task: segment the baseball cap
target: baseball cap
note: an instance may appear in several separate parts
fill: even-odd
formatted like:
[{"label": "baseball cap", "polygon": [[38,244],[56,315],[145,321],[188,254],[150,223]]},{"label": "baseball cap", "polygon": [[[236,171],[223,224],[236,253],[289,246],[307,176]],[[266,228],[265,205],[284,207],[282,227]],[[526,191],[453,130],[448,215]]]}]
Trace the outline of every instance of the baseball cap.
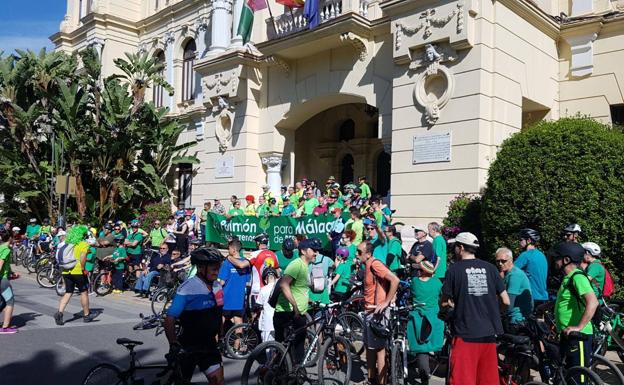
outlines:
[{"label": "baseball cap", "polygon": [[459,243],[472,246],[479,247],[479,242],[477,237],[473,234],[469,232],[460,232],[455,238],[451,239],[448,240],[448,243]]},{"label": "baseball cap", "polygon": [[427,232],[428,230],[426,225],[421,224],[417,224],[417,225],[412,226],[415,232],[420,231],[422,231]]},{"label": "baseball cap", "polygon": [[29,222],[31,223],[35,223],[38,221],[34,218],[31,218]]},{"label": "baseball cap", "polygon": [[569,257],[572,262],[577,263],[582,262],[585,253],[585,249],[580,244],[573,242],[561,242],[553,248],[551,254],[554,259],[560,259],[565,257]]},{"label": "baseball cap", "polygon": [[363,224],[364,226],[368,226],[376,224],[377,223],[369,218],[364,218],[363,220]]},{"label": "baseball cap", "polygon": [[304,250],[308,248],[314,249],[313,248],[313,244],[311,239],[304,239],[299,242],[299,250]]},{"label": "baseball cap", "polygon": [[57,232],[57,236],[65,236],[67,234],[64,230],[60,230]]},{"label": "baseball cap", "polygon": [[267,184],[265,184],[261,187],[264,189],[267,189],[271,187]]},{"label": "baseball cap", "polygon": [[427,260],[423,260],[420,264],[421,270],[422,270],[430,274],[434,274],[436,267],[431,262]]}]

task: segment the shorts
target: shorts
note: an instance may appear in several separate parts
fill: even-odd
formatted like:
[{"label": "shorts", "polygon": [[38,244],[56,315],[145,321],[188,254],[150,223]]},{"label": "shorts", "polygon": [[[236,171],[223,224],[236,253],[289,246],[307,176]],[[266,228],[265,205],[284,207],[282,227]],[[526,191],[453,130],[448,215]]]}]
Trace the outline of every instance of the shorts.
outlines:
[{"label": "shorts", "polygon": [[378,337],[373,331],[370,326],[370,321],[374,318],[377,320],[381,320],[381,323],[386,326],[388,325],[388,318],[385,316],[378,314],[378,315],[370,313],[371,314],[366,314],[364,321],[365,325],[363,332],[363,341],[365,345],[368,349],[372,349],[376,350],[381,349],[386,347],[389,339]]},{"label": "shorts", "polygon": [[0,294],[4,299],[6,303],[6,306],[13,306],[14,304],[14,296],[10,282],[8,278],[1,278],[0,281]]},{"label": "shorts", "polygon": [[204,352],[190,355],[180,362],[180,367],[184,381],[190,381],[196,366],[199,366],[200,371],[208,375],[213,373],[222,366],[222,359],[218,349],[215,348],[213,352]]},{"label": "shorts", "polygon": [[66,293],[73,293],[77,287],[80,294],[88,290],[88,284],[87,279],[84,275],[72,274],[63,275],[65,286]]},{"label": "shorts", "polygon": [[128,257],[129,261],[128,264],[130,266],[138,266],[141,264],[142,260],[142,255],[140,254],[132,254],[128,253]]},{"label": "shorts", "polygon": [[223,310],[222,313],[223,317],[226,318],[238,317],[243,318],[244,316],[244,312],[241,308],[241,310]]}]

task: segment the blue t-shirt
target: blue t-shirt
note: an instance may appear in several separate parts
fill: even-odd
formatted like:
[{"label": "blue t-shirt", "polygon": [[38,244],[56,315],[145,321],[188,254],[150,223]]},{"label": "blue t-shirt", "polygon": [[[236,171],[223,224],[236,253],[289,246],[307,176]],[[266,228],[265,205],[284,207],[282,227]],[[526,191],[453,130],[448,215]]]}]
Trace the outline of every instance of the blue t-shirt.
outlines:
[{"label": "blue t-shirt", "polygon": [[506,289],[509,295],[515,297],[512,306],[508,307],[506,314],[512,324],[522,322],[532,313],[533,307],[533,303],[530,284],[526,274],[522,270],[513,265],[512,269],[505,274],[504,281]]},{"label": "blue t-shirt", "polygon": [[548,263],[544,254],[539,249],[531,249],[525,251],[520,254],[514,263],[515,266],[523,270],[526,274],[529,280],[534,301],[537,300],[541,301],[548,300],[547,284],[548,268]]},{"label": "blue t-shirt", "polygon": [[245,292],[246,286],[249,281],[251,276],[249,268],[237,269],[227,258],[222,265],[219,274],[219,280],[223,281],[224,303],[223,310],[243,310],[244,306]]}]

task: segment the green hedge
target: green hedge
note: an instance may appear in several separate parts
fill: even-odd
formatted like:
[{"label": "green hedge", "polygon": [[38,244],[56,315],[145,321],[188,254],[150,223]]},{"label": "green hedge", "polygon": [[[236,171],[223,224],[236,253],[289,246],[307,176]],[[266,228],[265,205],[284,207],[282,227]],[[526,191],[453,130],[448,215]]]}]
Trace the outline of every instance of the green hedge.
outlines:
[{"label": "green hedge", "polygon": [[546,250],[560,240],[563,227],[569,223],[579,223],[584,231],[581,239],[594,241],[600,245],[611,267],[624,272],[623,246],[624,228],[624,134],[592,119],[576,117],[538,123],[534,126],[524,129],[503,142],[496,159],[490,167],[486,190],[483,197],[481,219],[487,254],[491,256],[495,249],[501,246],[518,248],[517,233],[520,228],[529,227],[539,230],[543,239],[541,248]]}]

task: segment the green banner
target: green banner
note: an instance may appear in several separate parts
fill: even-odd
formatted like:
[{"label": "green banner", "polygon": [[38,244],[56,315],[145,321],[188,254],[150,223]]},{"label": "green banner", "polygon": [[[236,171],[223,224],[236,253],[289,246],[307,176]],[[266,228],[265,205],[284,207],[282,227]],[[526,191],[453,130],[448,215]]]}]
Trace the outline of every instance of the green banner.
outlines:
[{"label": "green banner", "polygon": [[[284,217],[273,217],[261,218],[250,216],[237,216],[230,218],[209,212],[206,224],[206,241],[226,245],[228,236],[236,235],[241,241],[244,248],[253,249],[257,248],[253,239],[260,233],[266,233],[269,237],[269,249],[274,250],[280,250],[285,239],[300,234],[305,235],[309,238],[319,238],[325,247],[329,246],[328,234],[333,230],[335,220],[333,215],[305,216],[300,218]],[[346,219],[343,213],[343,222]]]}]

